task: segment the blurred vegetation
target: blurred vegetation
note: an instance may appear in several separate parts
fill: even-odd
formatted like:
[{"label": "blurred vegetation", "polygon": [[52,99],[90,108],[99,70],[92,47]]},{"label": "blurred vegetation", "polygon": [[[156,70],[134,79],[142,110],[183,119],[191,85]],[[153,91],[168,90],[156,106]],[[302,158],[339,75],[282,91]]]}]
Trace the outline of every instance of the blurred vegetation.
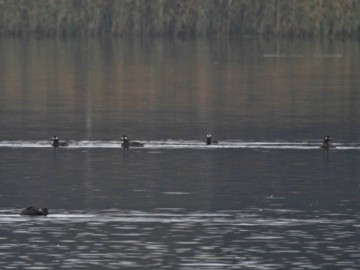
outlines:
[{"label": "blurred vegetation", "polygon": [[360,0],[355,0],[0,0],[0,34],[4,35],[67,36],[81,36],[102,35],[127,36],[132,35],[178,37],[220,36],[226,37],[262,36],[271,37],[301,37],[305,38],[320,37],[345,38],[352,37],[360,37]]}]

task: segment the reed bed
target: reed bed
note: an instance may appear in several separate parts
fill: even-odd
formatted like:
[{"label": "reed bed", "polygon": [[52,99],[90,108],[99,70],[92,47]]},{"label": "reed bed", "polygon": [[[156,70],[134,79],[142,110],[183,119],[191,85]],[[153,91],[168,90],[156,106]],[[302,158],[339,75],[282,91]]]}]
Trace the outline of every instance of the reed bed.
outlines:
[{"label": "reed bed", "polygon": [[196,37],[251,37],[255,36],[276,37],[328,37],[337,38],[360,37],[360,0],[354,0],[192,0],[0,0],[0,35],[67,36],[96,36],[100,35],[127,36]]}]

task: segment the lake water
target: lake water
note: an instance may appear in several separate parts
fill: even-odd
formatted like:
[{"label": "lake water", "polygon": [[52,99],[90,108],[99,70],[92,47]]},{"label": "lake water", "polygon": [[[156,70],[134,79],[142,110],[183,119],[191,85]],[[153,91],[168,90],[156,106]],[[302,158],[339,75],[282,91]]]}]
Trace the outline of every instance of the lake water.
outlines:
[{"label": "lake water", "polygon": [[[0,43],[0,243],[0,269],[289,269],[358,269],[360,262],[360,127],[359,123],[360,111],[360,47],[358,42],[260,41],[189,41],[98,39],[2,39]],[[30,205],[50,208],[48,217],[28,217],[19,215],[20,209]],[[146,145],[142,148],[132,148],[123,152],[120,140],[123,134]],[[47,141],[55,134],[68,141],[69,146],[54,150]],[[324,135],[330,135],[336,148],[325,151],[319,148]],[[220,142],[216,145],[205,146],[205,136],[209,132]]]}]

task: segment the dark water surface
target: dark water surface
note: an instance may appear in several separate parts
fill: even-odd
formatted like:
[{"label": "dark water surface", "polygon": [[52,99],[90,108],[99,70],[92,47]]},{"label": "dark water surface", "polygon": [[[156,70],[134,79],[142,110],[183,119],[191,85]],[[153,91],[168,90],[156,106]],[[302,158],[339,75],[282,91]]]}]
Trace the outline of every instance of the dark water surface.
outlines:
[{"label": "dark water surface", "polygon": [[[0,269],[358,269],[360,262],[360,160],[359,91],[360,47],[358,42],[272,42],[236,41],[230,42],[139,40],[41,40],[0,39],[0,186]],[[18,215],[20,209],[30,205],[49,207],[49,216],[35,218]],[[119,141],[123,133],[144,143],[145,147],[123,152]],[[69,141],[69,147],[54,150],[47,141],[54,133]],[[336,148],[324,152],[319,147],[323,135],[331,135]],[[206,133],[211,133],[221,142],[217,145],[205,146],[204,140]]]}]

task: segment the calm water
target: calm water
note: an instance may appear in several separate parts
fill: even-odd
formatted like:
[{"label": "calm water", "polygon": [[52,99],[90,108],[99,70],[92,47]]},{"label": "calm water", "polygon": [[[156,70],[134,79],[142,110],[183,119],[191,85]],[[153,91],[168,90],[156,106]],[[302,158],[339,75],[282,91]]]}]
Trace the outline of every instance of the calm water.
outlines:
[{"label": "calm water", "polygon": [[[360,76],[359,42],[271,42],[239,41],[228,42],[141,40],[36,40],[0,39],[0,243],[0,269],[283,269],[358,269],[360,262],[360,124]],[[20,209],[30,205],[49,207],[49,216],[32,218],[18,215]],[[145,147],[122,152],[119,139],[124,134],[144,143]],[[54,151],[47,140],[55,134],[69,142],[69,147]],[[326,152],[319,148],[323,135],[331,135],[336,148]],[[204,146],[206,133],[211,133],[220,141],[218,145]]]}]

